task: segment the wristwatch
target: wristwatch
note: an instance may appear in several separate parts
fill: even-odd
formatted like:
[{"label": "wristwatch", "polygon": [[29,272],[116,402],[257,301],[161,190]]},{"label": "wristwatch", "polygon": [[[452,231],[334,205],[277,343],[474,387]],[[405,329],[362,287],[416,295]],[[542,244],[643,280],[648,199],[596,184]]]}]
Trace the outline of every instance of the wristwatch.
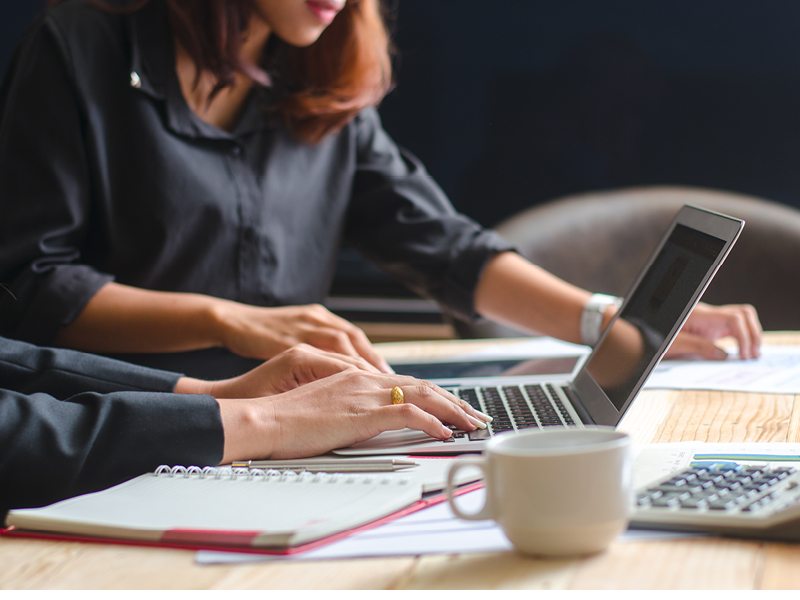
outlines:
[{"label": "wristwatch", "polygon": [[594,346],[600,337],[604,313],[609,306],[621,307],[622,302],[622,298],[606,294],[598,293],[594,293],[590,298],[584,307],[581,317],[580,326],[580,331],[582,342],[587,345]]}]

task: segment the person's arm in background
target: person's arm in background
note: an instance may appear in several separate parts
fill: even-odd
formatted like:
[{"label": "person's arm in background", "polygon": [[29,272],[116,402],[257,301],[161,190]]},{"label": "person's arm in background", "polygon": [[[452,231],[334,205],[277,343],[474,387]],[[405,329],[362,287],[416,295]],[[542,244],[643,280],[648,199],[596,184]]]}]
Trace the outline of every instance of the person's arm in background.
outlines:
[{"label": "person's arm in background", "polygon": [[111,282],[99,289],[73,321],[58,331],[56,343],[81,350],[109,353],[132,353],[176,352],[221,347],[248,358],[268,359],[291,347],[302,343],[354,357],[362,357],[380,370],[390,372],[390,367],[371,345],[363,331],[320,305],[305,305],[278,307],[259,307],[200,294],[152,291]]},{"label": "person's arm in background", "polygon": [[[376,111],[367,110],[357,117],[355,125],[360,142],[359,171],[356,177],[348,236],[363,252],[422,294],[433,298],[458,316],[468,319],[482,316],[529,331],[582,344],[580,328],[581,315],[591,294],[533,264],[512,250],[511,245],[454,210],[444,194],[419,162],[411,155],[400,150],[383,129]],[[670,350],[670,355],[694,354],[719,359],[724,355],[713,342],[727,336],[735,337],[743,358],[757,357],[761,339],[761,329],[755,309],[746,305],[729,305],[718,307],[700,304],[692,314]],[[605,311],[605,325],[610,321],[614,308]]]},{"label": "person's arm in background", "polygon": [[[498,255],[489,261],[484,269],[475,294],[476,309],[483,315],[499,322],[578,343],[583,343],[580,334],[580,320],[583,309],[589,299],[590,293],[565,282],[516,254],[511,252]],[[762,329],[755,309],[749,305],[735,305],[713,306],[701,303],[694,310],[670,349],[669,356],[696,355],[711,359],[718,359],[725,356],[714,343],[718,339],[730,336],[736,340],[742,359],[758,357],[762,335]],[[615,310],[609,307],[605,316],[604,325],[608,323]]]}]

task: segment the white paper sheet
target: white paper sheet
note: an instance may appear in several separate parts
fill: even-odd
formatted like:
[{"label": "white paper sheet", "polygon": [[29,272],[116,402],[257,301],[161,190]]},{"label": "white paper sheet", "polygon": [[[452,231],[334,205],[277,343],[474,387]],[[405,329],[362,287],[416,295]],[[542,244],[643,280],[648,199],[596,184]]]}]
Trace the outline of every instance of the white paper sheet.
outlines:
[{"label": "white paper sheet", "polygon": [[[511,551],[512,547],[500,528],[492,521],[465,521],[454,516],[447,503],[442,503],[373,529],[357,533],[345,539],[311,551],[292,556],[267,556],[225,552],[201,551],[196,554],[196,562],[200,564],[239,563],[282,560],[317,560],[443,554],[462,554]],[[459,506],[467,512],[475,512],[482,506],[485,490],[481,489],[458,497]],[[624,533],[621,539],[629,540],[674,538],[688,535],[666,532],[644,531],[629,531]]]},{"label": "white paper sheet", "polygon": [[[648,379],[644,389],[690,389],[738,391],[760,393],[800,393],[800,346],[795,345],[762,346],[762,356],[756,360],[742,361],[733,353],[727,361],[667,360],[661,362]],[[546,337],[537,337],[511,341],[505,340],[488,347],[447,352],[445,346],[435,356],[427,357],[416,356],[395,362],[436,362],[456,359],[465,360],[520,358],[532,358],[546,356],[586,356],[589,348]]]},{"label": "white paper sheet", "polygon": [[[239,563],[278,560],[316,560],[414,555],[497,552],[510,551],[512,547],[498,526],[491,521],[464,521],[455,517],[447,504],[442,503],[373,529],[358,533],[345,539],[309,552],[289,557],[280,557],[223,552],[201,551],[196,554],[198,564]],[[635,488],[642,487],[683,467],[692,461],[708,455],[720,455],[722,460],[741,455],[758,456],[752,459],[740,458],[736,462],[776,465],[800,464],[800,443],[707,443],[691,441],[687,442],[646,445],[637,454],[634,481]],[[672,532],[632,530],[624,533],[620,540],[667,539],[697,535]],[[483,503],[485,491],[481,489],[458,497],[459,505],[467,512],[476,511]]]},{"label": "white paper sheet", "polygon": [[649,378],[645,385],[645,389],[684,389],[725,390],[760,393],[800,393],[800,346],[792,345],[763,346],[760,359],[743,361],[732,355],[727,361],[662,361]]}]

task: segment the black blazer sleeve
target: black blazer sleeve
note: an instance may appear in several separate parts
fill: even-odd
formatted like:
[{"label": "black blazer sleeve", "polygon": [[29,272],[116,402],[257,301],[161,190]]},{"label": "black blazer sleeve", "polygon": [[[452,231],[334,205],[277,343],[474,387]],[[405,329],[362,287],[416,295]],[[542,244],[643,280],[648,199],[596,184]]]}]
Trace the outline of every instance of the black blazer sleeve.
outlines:
[{"label": "black blazer sleeve", "polygon": [[[44,349],[0,338],[0,515],[10,508],[44,505],[74,495],[104,488],[151,470],[161,464],[218,464],[222,456],[224,439],[218,405],[211,396],[169,394],[177,375],[131,366],[121,362],[65,350]],[[154,391],[123,391],[128,385],[140,390],[149,388]],[[35,391],[40,384],[48,393]]]},{"label": "black blazer sleeve", "polygon": [[91,354],[65,349],[39,347],[21,341],[0,337],[0,387],[26,393],[43,392],[62,398],[85,391],[104,393],[120,391],[153,391],[172,392],[179,377],[177,373],[148,368]]}]

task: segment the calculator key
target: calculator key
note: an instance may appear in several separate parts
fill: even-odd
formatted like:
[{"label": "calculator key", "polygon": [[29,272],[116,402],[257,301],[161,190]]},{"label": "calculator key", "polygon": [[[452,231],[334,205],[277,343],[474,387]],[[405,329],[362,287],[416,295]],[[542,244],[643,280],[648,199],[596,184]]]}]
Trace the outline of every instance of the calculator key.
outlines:
[{"label": "calculator key", "polygon": [[729,499],[723,499],[721,498],[716,500],[709,502],[708,507],[712,510],[727,510],[735,507],[735,503]]},{"label": "calculator key", "polygon": [[660,508],[666,508],[675,507],[679,506],[679,501],[676,499],[664,496],[665,497],[658,498],[652,501],[652,506]]},{"label": "calculator key", "polygon": [[662,485],[657,488],[664,493],[683,493],[685,492],[694,493],[697,491],[702,491],[700,489],[684,485]]},{"label": "calculator key", "polygon": [[697,467],[691,469],[687,471],[687,473],[691,473],[695,475],[704,475],[708,473],[708,469],[699,467]]},{"label": "calculator key", "polygon": [[688,498],[680,501],[681,508],[694,509],[704,508],[708,505],[705,500],[701,498]]},{"label": "calculator key", "polygon": [[683,477],[677,477],[669,480],[665,482],[666,485],[677,486],[685,486],[687,482],[686,481]]}]

